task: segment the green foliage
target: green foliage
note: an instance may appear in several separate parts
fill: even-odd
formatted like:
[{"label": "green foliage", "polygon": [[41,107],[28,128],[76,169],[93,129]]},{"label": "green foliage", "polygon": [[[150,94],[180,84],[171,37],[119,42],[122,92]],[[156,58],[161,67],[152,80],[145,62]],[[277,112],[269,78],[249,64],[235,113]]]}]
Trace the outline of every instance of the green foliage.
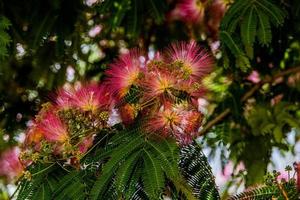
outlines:
[{"label": "green foliage", "polygon": [[[236,66],[242,70],[242,71],[246,71],[250,67],[250,63],[249,59],[253,59],[254,55],[253,45],[256,41],[256,37],[260,45],[267,46],[272,41],[271,24],[276,27],[283,25],[284,20],[286,16],[286,12],[281,8],[270,0],[236,0],[229,9],[224,18],[222,22],[220,38],[223,43],[231,52],[235,56],[236,62]],[[240,30],[240,36],[235,38],[233,35]],[[241,41],[243,43],[243,47],[238,45],[240,42],[237,38],[241,38]]]},{"label": "green foliage", "polygon": [[23,178],[19,184],[18,191],[17,200],[49,200],[53,199],[64,200],[74,200],[72,199],[80,200],[84,200],[86,196],[85,192],[86,186],[83,182],[85,174],[79,171],[74,171],[73,169],[68,173],[58,165],[54,164],[49,165],[36,165],[28,171],[32,174],[32,178],[28,179]]},{"label": "green foliage", "polygon": [[90,194],[91,199],[99,199],[105,192],[108,186],[115,184],[116,186],[115,190],[120,197],[122,196],[127,199],[134,199],[138,196],[146,196],[146,199],[159,199],[163,193],[167,179],[172,181],[175,185],[179,182],[183,185],[180,189],[185,188],[181,191],[190,198],[194,198],[188,186],[184,186],[184,180],[182,179],[177,165],[178,159],[178,149],[176,143],[172,140],[152,141],[152,139],[144,139],[141,134],[135,132],[133,133],[119,133],[111,139],[109,145],[106,146],[104,151],[96,152],[96,158],[109,159],[104,165],[98,178],[95,182]]},{"label": "green foliage", "polygon": [[275,142],[280,143],[285,136],[287,132],[288,132],[293,128],[299,129],[299,119],[295,115],[297,110],[299,109],[298,106],[289,104],[286,102],[281,102],[271,107],[264,105],[256,105],[250,112],[247,118],[247,120],[252,129],[252,133],[255,135],[260,135],[271,134],[274,138]]},{"label": "green foliage", "polygon": [[134,131],[124,131],[118,133],[108,140],[104,148],[95,146],[95,149],[81,162],[85,167],[80,170],[66,166],[66,168],[57,162],[50,165],[35,164],[31,166],[26,176],[30,173],[32,176],[31,180],[22,178],[18,186],[18,200],[41,199],[77,200],[86,199],[110,199],[114,200],[118,198],[136,200],[134,199],[153,200],[159,199],[164,195],[176,197],[178,199],[219,199],[218,192],[214,182],[214,178],[206,158],[202,152],[200,146],[195,143],[184,147],[180,149],[174,140],[152,137],[146,138],[138,132]]},{"label": "green foliage", "polygon": [[0,60],[8,56],[8,51],[7,49],[11,41],[11,38],[7,32],[11,25],[10,21],[5,17],[4,16],[0,16]]},{"label": "green foliage", "polygon": [[[228,199],[231,200],[271,200],[275,198],[279,200],[284,200],[288,198],[290,200],[297,200],[299,195],[296,188],[295,180],[293,179],[292,179],[287,182],[268,185],[259,186],[247,189],[247,190],[237,195],[230,198]],[[284,196],[287,195],[287,198]]]},{"label": "green foliage", "polygon": [[181,169],[184,176],[187,180],[188,184],[193,188],[195,193],[199,199],[214,200],[220,199],[219,195],[218,190],[214,182],[214,177],[205,155],[202,153],[201,148],[195,141],[193,144],[186,146],[181,149],[180,160],[179,164]]}]

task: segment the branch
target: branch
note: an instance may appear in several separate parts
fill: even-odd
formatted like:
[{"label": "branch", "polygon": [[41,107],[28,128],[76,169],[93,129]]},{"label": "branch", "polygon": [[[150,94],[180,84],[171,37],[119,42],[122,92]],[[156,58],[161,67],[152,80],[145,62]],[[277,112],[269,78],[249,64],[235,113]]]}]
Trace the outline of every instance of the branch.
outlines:
[{"label": "branch", "polygon": [[[278,73],[274,75],[271,77],[267,77],[262,81],[261,81],[253,86],[247,93],[245,93],[241,99],[242,102],[244,102],[252,96],[257,90],[261,88],[261,86],[265,84],[266,83],[270,83],[274,81],[276,79],[293,73],[300,72],[300,66],[296,67],[294,67]],[[204,128],[200,131],[198,135],[201,136],[206,134],[213,126],[217,124],[221,121],[228,115],[230,114],[231,110],[228,108],[218,115],[212,120],[208,122]]]}]

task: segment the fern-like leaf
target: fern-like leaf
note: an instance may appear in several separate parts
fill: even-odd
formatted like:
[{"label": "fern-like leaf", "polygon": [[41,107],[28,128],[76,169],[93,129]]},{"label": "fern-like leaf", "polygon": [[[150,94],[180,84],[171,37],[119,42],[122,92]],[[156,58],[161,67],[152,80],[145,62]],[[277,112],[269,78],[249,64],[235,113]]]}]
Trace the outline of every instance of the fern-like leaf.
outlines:
[{"label": "fern-like leaf", "polygon": [[150,151],[146,150],[144,150],[145,155],[144,156],[144,168],[143,183],[145,190],[149,197],[154,200],[159,198],[162,193],[164,186],[165,179],[164,178],[163,171],[160,164],[159,160],[156,157],[152,156]]},{"label": "fern-like leaf", "polygon": [[201,148],[198,144],[194,142],[194,143],[184,147],[181,150],[180,161],[180,165],[182,172],[188,183],[194,190],[195,193],[199,199],[213,199],[215,200],[220,199],[218,191],[214,181],[214,177],[212,173],[211,169],[204,154],[202,153]]}]

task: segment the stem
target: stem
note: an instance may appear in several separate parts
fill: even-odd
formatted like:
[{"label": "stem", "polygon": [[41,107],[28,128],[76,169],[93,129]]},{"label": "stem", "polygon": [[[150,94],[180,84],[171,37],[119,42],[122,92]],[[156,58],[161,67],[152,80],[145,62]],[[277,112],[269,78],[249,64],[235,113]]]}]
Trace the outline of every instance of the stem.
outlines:
[{"label": "stem", "polygon": [[54,163],[49,166],[45,168],[40,171],[37,172],[31,175],[34,176],[44,172],[45,171],[49,169],[57,163]]},{"label": "stem", "polygon": [[[271,77],[266,77],[265,80],[261,81],[253,86],[249,91],[245,93],[241,99],[242,102],[244,102],[252,96],[255,92],[261,88],[261,86],[265,84],[266,83],[270,83],[274,81],[276,79],[293,73],[300,72],[300,66],[296,67],[294,67],[278,73]],[[206,134],[213,126],[217,124],[230,114],[231,110],[228,108],[221,113],[214,118],[214,119],[207,123],[205,127],[200,131],[198,135],[201,136]]]}]

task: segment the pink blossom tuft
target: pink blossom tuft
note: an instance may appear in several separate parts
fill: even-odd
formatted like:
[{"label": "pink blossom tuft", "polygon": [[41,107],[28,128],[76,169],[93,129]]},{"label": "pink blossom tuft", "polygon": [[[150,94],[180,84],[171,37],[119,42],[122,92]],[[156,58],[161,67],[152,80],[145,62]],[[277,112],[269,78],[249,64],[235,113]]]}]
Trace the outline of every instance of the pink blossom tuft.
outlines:
[{"label": "pink blossom tuft", "polygon": [[69,138],[68,134],[67,127],[61,120],[55,111],[47,111],[47,112],[43,114],[43,118],[37,123],[37,127],[41,130],[45,139],[51,142],[64,142]]},{"label": "pink blossom tuft", "polygon": [[137,49],[133,49],[128,53],[120,56],[114,63],[110,65],[110,69],[106,70],[106,74],[108,77],[106,81],[110,88],[113,95],[119,98],[123,98],[129,91],[131,87],[131,86],[136,85],[138,81],[143,70],[145,64],[147,60],[143,54]]},{"label": "pink blossom tuft", "polygon": [[185,79],[194,80],[199,80],[197,79],[202,78],[206,75],[211,71],[213,65],[213,61],[210,55],[204,50],[197,45],[196,42],[193,41],[188,43],[184,42],[175,43],[173,44],[166,50],[167,52],[165,55],[165,60],[169,63],[175,63],[173,62],[180,64],[181,68],[180,69],[182,73],[183,78]]},{"label": "pink blossom tuft", "polygon": [[3,152],[0,157],[0,176],[4,176],[5,177],[10,181],[21,176],[24,169],[19,159],[20,150],[18,147],[14,147]]}]

